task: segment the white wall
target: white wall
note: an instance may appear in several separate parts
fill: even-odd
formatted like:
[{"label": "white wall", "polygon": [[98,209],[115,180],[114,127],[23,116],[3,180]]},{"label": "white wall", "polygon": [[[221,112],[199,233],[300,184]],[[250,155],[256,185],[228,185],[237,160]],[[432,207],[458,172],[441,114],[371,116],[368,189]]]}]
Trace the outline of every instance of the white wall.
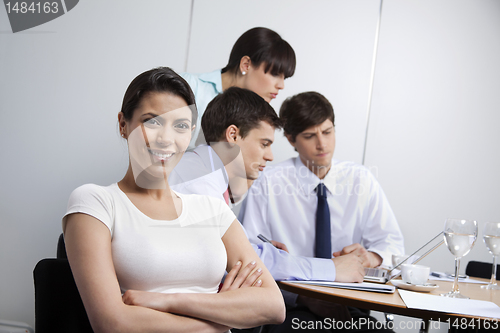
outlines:
[{"label": "white wall", "polygon": [[[496,144],[500,143],[500,132],[497,127],[500,122],[500,20],[500,1],[413,0],[385,0],[383,9],[367,150],[366,164],[375,169],[398,219],[405,237],[407,251],[417,249],[422,242],[442,230],[445,219],[451,217],[475,219],[479,222],[479,233],[482,238],[482,227],[485,221],[500,221],[498,206],[500,202],[500,154]],[[444,246],[422,261],[435,270],[453,271],[454,259]],[[492,259],[480,238],[471,252],[463,259],[462,272],[470,259],[490,262]]]},{"label": "white wall", "polygon": [[[124,91],[131,79],[141,72],[159,65],[167,65],[179,71],[185,70],[190,12],[190,1],[82,1],[69,13],[53,21],[25,32],[11,34],[5,11],[0,9],[0,146],[2,183],[0,196],[0,318],[27,322],[34,327],[32,270],[38,260],[54,256],[57,238],[61,231],[60,218],[64,214],[68,195],[77,186],[90,182],[105,185],[119,180],[126,169],[127,151],[117,132],[116,117]],[[495,214],[495,204],[500,200],[499,157],[493,144],[499,142],[498,119],[500,65],[495,60],[500,58],[500,2],[493,0],[468,1],[438,0],[430,1],[384,0],[366,159],[366,165],[376,167],[377,176],[390,200],[405,236],[408,251],[416,248],[421,241],[441,229],[445,218],[451,216],[475,218],[481,222],[500,219]],[[380,2],[367,0],[264,1],[218,0],[214,2],[195,0],[187,71],[204,72],[225,66],[232,44],[240,34],[253,26],[265,26],[277,31],[294,47],[298,59],[296,75],[286,81],[286,88],[271,105],[277,110],[285,97],[307,90],[317,90],[331,100],[337,115],[337,158],[362,162],[372,62]],[[434,269],[443,268],[451,270],[453,259],[444,248],[426,262]],[[276,163],[295,154],[278,133],[274,148]],[[468,257],[487,261],[491,259],[479,242]]]},{"label": "white wall", "polygon": [[[361,163],[363,151],[370,79],[375,36],[380,4],[379,1],[365,0],[348,1],[338,0],[304,1],[277,0],[273,1],[257,0],[250,5],[243,1],[225,0],[217,0],[218,7],[215,11],[212,1],[195,0],[193,22],[188,65],[188,72],[202,72],[224,67],[227,63],[232,46],[238,37],[245,31],[253,27],[262,26],[275,30],[294,47],[297,58],[297,66],[295,75],[285,81],[285,88],[271,104],[277,111],[285,98],[304,91],[317,91],[323,94],[331,101],[336,111],[338,149],[335,154],[338,158],[355,161]],[[275,161],[279,162],[293,155],[294,151],[281,133],[277,133],[276,142],[273,146]]]},{"label": "white wall", "polygon": [[0,188],[0,318],[26,322],[34,327],[34,303],[32,269],[41,258],[55,257],[57,239],[61,231],[61,218],[65,211],[68,195],[79,185],[90,182],[103,185],[118,181],[125,172],[128,159],[126,145],[122,143],[117,130],[117,116],[126,87],[136,75],[148,69],[162,65],[182,68],[185,62],[190,11],[190,2],[166,1],[87,1],[80,1],[74,9],[56,20],[24,32],[11,34],[5,10],[0,9],[0,146],[2,184]]}]

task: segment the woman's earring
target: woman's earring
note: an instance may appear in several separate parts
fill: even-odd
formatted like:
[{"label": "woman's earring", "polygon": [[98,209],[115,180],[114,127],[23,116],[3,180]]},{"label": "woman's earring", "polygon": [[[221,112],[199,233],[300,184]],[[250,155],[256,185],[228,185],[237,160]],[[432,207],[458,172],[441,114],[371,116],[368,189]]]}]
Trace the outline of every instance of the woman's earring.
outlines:
[{"label": "woman's earring", "polygon": [[125,136],[122,132],[121,136],[124,138],[125,138]]},{"label": "woman's earring", "polygon": [[242,75],[246,75],[246,72],[244,71],[242,71]]}]

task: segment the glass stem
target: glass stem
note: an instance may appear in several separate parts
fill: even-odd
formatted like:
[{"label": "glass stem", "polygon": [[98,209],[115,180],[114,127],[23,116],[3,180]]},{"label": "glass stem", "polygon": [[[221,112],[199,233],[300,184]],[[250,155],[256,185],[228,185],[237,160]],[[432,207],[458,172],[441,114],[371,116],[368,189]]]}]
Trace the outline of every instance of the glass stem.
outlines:
[{"label": "glass stem", "polygon": [[452,290],[455,293],[459,293],[458,279],[459,275],[460,262],[460,258],[458,257],[456,257],[455,260],[455,277]]},{"label": "glass stem", "polygon": [[497,262],[497,258],[494,254],[493,256],[493,260],[492,273],[490,284],[496,284],[496,280]]}]

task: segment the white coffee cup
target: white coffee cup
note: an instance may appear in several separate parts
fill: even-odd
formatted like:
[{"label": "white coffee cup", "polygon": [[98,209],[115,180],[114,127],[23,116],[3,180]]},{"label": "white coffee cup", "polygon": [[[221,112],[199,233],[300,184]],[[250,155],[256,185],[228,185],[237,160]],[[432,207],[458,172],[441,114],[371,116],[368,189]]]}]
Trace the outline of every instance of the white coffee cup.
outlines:
[{"label": "white coffee cup", "polygon": [[421,265],[401,264],[401,273],[403,282],[404,282],[416,285],[422,285],[426,283],[428,279],[430,272],[430,267]]}]

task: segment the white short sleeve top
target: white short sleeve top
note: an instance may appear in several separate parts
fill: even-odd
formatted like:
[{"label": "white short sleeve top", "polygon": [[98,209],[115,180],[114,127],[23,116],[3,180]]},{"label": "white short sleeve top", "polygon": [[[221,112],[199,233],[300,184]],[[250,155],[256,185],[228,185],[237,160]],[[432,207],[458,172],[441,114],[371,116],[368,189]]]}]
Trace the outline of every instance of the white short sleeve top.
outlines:
[{"label": "white short sleeve top", "polygon": [[83,213],[92,216],[106,225],[111,232],[112,258],[122,293],[129,289],[168,293],[216,293],[227,264],[226,249],[221,239],[236,217],[223,201],[206,196],[181,194],[176,192],[182,201],[182,212],[177,219],[168,221],[151,219],[139,210],[116,183],[106,187],[90,184],[84,185],[74,190],[69,199],[67,211],[63,219],[63,225],[68,214]]}]

